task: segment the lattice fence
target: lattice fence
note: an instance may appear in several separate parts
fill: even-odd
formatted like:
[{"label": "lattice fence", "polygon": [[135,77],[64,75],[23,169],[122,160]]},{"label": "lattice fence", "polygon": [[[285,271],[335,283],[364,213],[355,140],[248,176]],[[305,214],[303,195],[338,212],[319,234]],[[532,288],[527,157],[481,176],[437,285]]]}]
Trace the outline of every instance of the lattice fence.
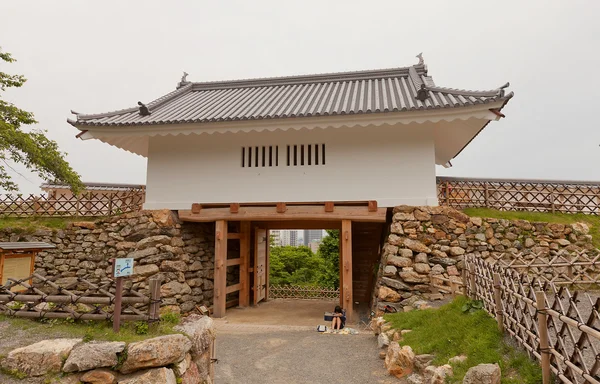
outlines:
[{"label": "lattice fence", "polygon": [[[571,292],[568,287],[558,285],[559,279],[548,279],[545,273],[520,273],[511,266],[490,263],[469,255],[466,259],[466,269],[465,278],[467,294],[472,298],[482,300],[487,311],[497,319],[500,329],[506,331],[524,347],[530,355],[540,360],[544,374],[544,383],[550,383],[550,372],[554,373],[560,382],[577,384],[584,383],[600,384],[600,314],[600,292]],[[587,282],[587,273],[568,277],[567,283],[578,285],[580,278]],[[592,266],[600,267],[593,257],[581,263],[596,263]],[[582,255],[578,255],[570,265],[576,266]]]},{"label": "lattice fence", "polygon": [[88,192],[78,196],[62,194],[50,197],[46,195],[14,195],[8,194],[0,195],[0,215],[11,217],[42,216],[108,216],[137,211],[141,210],[145,199],[145,191],[133,189],[126,191],[110,193],[96,192]]},{"label": "lattice fence", "polygon": [[272,298],[299,299],[309,299],[330,300],[339,299],[339,289],[335,289],[323,287],[288,285],[269,285],[269,297]]},{"label": "lattice fence", "polygon": [[491,208],[501,210],[520,211],[550,212],[600,214],[600,183],[587,182],[507,180],[493,179],[488,180],[468,179],[445,177],[437,177],[437,187],[439,204],[454,207],[458,209],[471,208]]},{"label": "lattice fence", "polygon": [[[58,285],[52,280],[35,273],[27,278],[19,280],[9,278],[7,283],[0,287],[0,313],[13,316],[32,318],[68,318],[86,320],[113,320],[115,295],[113,294],[115,281],[111,280],[101,285],[97,285],[79,277],[67,286]],[[130,289],[123,290],[121,320],[142,321],[152,321],[157,320],[159,315],[160,289],[160,280],[150,280],[150,297]],[[75,293],[74,287],[84,290],[79,293]]]}]

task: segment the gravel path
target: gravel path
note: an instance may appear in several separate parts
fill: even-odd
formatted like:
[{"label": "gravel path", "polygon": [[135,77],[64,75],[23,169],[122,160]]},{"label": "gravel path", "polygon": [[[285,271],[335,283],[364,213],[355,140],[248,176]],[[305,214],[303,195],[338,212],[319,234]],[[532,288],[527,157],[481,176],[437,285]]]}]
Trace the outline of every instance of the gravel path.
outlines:
[{"label": "gravel path", "polygon": [[353,335],[320,334],[312,327],[274,326],[255,326],[243,324],[217,324],[217,357],[219,361],[215,368],[215,383],[220,384],[305,384],[317,384],[321,383],[334,384],[363,384],[368,383],[397,384],[398,380],[388,375],[383,366],[383,362],[378,356],[379,352],[375,336],[367,332]]}]

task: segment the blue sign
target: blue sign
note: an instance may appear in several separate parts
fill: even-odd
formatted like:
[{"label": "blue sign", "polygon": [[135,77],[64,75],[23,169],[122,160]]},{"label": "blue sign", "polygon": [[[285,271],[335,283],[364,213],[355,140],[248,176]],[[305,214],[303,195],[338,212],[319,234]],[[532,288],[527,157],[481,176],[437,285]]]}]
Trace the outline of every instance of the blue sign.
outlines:
[{"label": "blue sign", "polygon": [[114,277],[122,277],[131,276],[133,273],[133,268],[134,258],[116,258],[115,261]]}]

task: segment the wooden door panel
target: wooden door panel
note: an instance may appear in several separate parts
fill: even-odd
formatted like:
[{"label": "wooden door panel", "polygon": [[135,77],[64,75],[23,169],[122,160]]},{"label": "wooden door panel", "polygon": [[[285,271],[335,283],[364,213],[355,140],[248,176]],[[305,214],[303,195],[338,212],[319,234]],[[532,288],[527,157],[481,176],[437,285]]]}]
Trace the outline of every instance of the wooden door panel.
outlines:
[{"label": "wooden door panel", "polygon": [[266,295],[266,273],[267,251],[268,244],[267,239],[267,230],[258,228],[255,231],[254,276],[254,304],[257,304],[265,299]]}]

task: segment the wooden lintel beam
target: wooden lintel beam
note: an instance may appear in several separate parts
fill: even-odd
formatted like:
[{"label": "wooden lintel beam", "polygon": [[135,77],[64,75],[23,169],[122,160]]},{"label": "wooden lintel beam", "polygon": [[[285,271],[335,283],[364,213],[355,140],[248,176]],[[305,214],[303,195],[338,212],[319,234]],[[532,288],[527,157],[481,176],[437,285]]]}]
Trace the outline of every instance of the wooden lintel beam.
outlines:
[{"label": "wooden lintel beam", "polygon": [[324,208],[325,212],[334,212],[334,202],[330,201],[329,202],[325,202]]},{"label": "wooden lintel beam", "polygon": [[240,290],[241,286],[239,283],[231,286],[227,286],[226,289],[226,293],[229,294],[233,292],[236,292]]},{"label": "wooden lintel beam", "polygon": [[192,213],[197,214],[199,214],[200,213],[202,208],[201,204],[195,203],[193,203],[191,209]]},{"label": "wooden lintel beam", "polygon": [[336,206],[334,212],[324,212],[323,206],[301,205],[295,206],[286,206],[284,213],[275,212],[272,207],[245,207],[241,206],[237,214],[232,214],[229,208],[203,208],[200,214],[195,214],[190,211],[182,210],[179,211],[179,216],[182,221],[199,222],[213,222],[219,220],[252,221],[300,221],[304,220],[309,221],[338,221],[347,219],[358,222],[386,222],[387,208],[379,208],[375,211],[370,211],[364,206]]},{"label": "wooden lintel beam", "polygon": [[228,239],[239,239],[241,238],[241,234],[239,233],[228,233],[227,236]]},{"label": "wooden lintel beam", "polygon": [[227,264],[228,268],[230,266],[240,265],[241,263],[241,258],[238,258],[234,259],[227,259]]},{"label": "wooden lintel beam", "polygon": [[235,214],[239,212],[240,204],[238,203],[233,203],[231,204],[230,205],[230,212]]}]

